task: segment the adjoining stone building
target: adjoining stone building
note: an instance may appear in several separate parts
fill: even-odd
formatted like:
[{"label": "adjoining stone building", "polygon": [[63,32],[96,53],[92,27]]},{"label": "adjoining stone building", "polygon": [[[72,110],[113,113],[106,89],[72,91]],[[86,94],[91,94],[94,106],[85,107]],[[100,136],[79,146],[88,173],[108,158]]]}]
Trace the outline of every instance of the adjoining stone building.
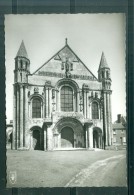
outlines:
[{"label": "adjoining stone building", "polygon": [[66,39],[65,46],[32,74],[30,72],[30,60],[28,57],[23,40],[15,58],[14,83],[14,108],[13,131],[13,140],[12,149],[45,150],[43,151],[64,148],[103,148],[112,144],[112,133],[111,110],[111,84],[110,69],[102,52],[102,54],[98,71],[98,79],[94,75],[73,51],[69,46]]},{"label": "adjoining stone building", "polygon": [[114,121],[116,122],[112,125],[113,129],[113,145],[118,146],[126,146],[126,118],[120,114],[118,114],[117,117],[117,121]]}]

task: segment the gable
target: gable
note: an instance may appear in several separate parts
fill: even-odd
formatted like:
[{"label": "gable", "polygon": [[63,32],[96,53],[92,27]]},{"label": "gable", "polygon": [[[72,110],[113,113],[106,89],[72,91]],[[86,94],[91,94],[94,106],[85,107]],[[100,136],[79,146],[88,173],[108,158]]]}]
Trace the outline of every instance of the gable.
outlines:
[{"label": "gable", "polygon": [[65,77],[65,64],[66,62],[69,64],[69,68],[71,66],[70,70],[69,70],[72,76],[72,78],[76,79],[89,80],[97,80],[97,79],[92,73],[78,57],[71,49],[67,44],[65,47],[64,47],[58,52],[49,60],[44,64],[36,71],[33,74],[48,76],[58,77],[62,78]]}]

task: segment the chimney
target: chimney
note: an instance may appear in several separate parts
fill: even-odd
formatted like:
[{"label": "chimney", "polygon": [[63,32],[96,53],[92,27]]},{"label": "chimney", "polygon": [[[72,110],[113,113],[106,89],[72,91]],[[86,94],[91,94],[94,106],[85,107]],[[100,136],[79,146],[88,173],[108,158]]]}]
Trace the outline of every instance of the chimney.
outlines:
[{"label": "chimney", "polygon": [[117,123],[121,123],[121,114],[118,114],[117,117]]}]

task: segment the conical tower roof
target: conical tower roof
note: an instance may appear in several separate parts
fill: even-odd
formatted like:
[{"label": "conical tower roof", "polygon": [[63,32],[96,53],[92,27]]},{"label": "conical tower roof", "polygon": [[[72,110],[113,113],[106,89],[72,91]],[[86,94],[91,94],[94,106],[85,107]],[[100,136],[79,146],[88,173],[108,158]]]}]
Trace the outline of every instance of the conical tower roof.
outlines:
[{"label": "conical tower roof", "polygon": [[26,49],[24,43],[24,41],[22,41],[19,49],[17,53],[16,57],[24,57],[28,59],[28,57]]},{"label": "conical tower roof", "polygon": [[100,62],[99,69],[105,68],[109,68],[109,67],[106,60],[104,53],[103,51],[102,54]]}]

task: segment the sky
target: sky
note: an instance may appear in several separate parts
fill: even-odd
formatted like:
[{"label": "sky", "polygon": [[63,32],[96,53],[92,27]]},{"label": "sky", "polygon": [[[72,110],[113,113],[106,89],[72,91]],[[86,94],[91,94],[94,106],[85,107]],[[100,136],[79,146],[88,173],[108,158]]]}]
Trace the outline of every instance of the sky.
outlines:
[{"label": "sky", "polygon": [[5,15],[5,53],[6,75],[6,111],[7,121],[12,120],[13,118],[13,96],[14,70],[15,66],[14,59],[23,39],[30,61],[30,72],[32,73],[42,65],[65,45],[65,38],[69,39],[68,40],[68,44],[71,48],[76,54],[85,64],[96,77],[98,77],[98,69],[101,57],[102,52],[104,52],[107,62],[111,70],[112,86],[111,85],[112,93],[112,121],[114,122],[117,118],[117,114],[121,114],[126,116],[126,79],[125,81],[126,73],[125,69],[126,63],[125,59],[126,51],[126,31],[125,14],[121,13],[103,14],[37,14],[9,15]]}]

